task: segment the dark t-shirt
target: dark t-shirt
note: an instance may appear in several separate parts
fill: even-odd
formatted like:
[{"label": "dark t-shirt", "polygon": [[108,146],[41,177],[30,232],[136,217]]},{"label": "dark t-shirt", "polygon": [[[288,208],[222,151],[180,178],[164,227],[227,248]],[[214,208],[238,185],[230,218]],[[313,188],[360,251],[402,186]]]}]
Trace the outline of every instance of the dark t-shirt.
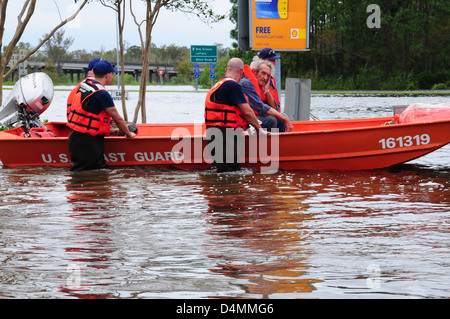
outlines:
[{"label": "dark t-shirt", "polygon": [[98,114],[103,110],[110,107],[114,107],[115,105],[113,100],[111,96],[107,91],[102,90],[97,92],[93,94],[86,100],[84,108],[89,111],[95,114]]},{"label": "dark t-shirt", "polygon": [[247,100],[244,94],[243,90],[241,86],[238,82],[234,81],[227,81],[222,84],[220,88],[214,93],[212,99],[217,103],[233,106],[237,106],[239,104],[247,103]]}]

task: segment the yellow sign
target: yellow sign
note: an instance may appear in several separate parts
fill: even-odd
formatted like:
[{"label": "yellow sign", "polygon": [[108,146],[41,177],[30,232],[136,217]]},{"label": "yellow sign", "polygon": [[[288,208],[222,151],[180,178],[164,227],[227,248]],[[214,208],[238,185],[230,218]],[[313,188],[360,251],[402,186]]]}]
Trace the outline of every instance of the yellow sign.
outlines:
[{"label": "yellow sign", "polygon": [[309,23],[309,0],[250,0],[250,49],[257,50],[268,47],[278,50],[305,50],[309,49],[309,39],[308,35]]}]

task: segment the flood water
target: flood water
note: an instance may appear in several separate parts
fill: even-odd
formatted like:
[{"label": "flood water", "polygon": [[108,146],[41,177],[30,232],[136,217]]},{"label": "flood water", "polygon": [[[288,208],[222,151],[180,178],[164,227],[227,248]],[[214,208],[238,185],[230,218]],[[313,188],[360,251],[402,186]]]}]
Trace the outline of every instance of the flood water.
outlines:
[{"label": "flood water", "polygon": [[[218,174],[212,171],[184,171],[151,167],[115,169],[73,173],[61,168],[0,168],[0,298],[270,298],[450,298],[449,258],[450,188],[450,146],[409,163],[388,169],[358,172],[303,171],[262,174],[249,170]],[[322,119],[381,116],[392,115],[392,105],[407,104],[419,101],[445,102],[442,97],[414,98],[353,98],[334,96],[313,96],[311,112]],[[185,100],[204,98],[200,93],[176,93]],[[191,111],[182,120],[191,121],[198,111]],[[170,96],[165,98],[166,103],[180,101]],[[163,115],[156,112],[152,118],[156,121]]]}]

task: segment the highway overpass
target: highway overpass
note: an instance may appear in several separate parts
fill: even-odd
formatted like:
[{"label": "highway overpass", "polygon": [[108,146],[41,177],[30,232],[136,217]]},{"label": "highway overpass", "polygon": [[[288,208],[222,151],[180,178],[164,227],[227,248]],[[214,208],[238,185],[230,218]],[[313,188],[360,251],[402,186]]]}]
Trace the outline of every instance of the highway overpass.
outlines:
[{"label": "highway overpass", "polygon": [[[80,61],[70,61],[62,63],[62,70],[64,74],[69,75],[72,83],[78,83],[87,76],[87,68],[89,61]],[[149,70],[150,71],[149,78],[149,82],[160,82],[160,77],[157,70],[164,70],[163,78],[163,82],[167,81],[178,73],[177,68],[174,66],[166,64],[162,64],[150,63]],[[125,63],[124,68],[125,73],[133,75],[136,81],[138,81],[142,72],[142,64]],[[44,71],[46,62],[44,61],[32,61],[28,60],[27,62],[29,69],[33,72]],[[116,65],[116,69],[120,70]],[[12,77],[14,77],[13,73]]]}]

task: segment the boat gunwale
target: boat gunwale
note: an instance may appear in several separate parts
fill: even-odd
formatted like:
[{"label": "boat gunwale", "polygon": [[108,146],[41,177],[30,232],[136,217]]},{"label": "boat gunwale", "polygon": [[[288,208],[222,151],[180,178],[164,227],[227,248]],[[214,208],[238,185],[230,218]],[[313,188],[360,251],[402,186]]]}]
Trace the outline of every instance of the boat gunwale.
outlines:
[{"label": "boat gunwale", "polygon": [[[442,124],[450,122],[450,118],[445,120],[437,120],[422,122],[406,123],[390,125],[381,125],[377,126],[371,125],[367,125],[351,127],[341,127],[312,130],[299,131],[275,133],[270,133],[270,135],[289,136],[315,134],[322,134],[350,132],[369,130],[390,129],[402,128],[414,126],[425,126],[431,124]],[[0,131],[0,141],[6,141],[10,140],[19,141],[36,141],[40,140],[44,141],[59,140],[67,140],[69,136],[41,137],[32,137],[26,138],[11,132],[15,130],[20,130],[20,126],[9,130]],[[204,132],[200,135],[196,134],[184,135],[180,134],[175,136],[169,135],[140,135],[138,130],[138,134],[132,139],[130,139],[124,136],[106,136],[104,140],[126,140],[165,139],[177,140],[184,137],[195,138],[204,138],[205,136]],[[294,121],[293,124],[298,125],[304,123],[307,125],[325,125],[330,123],[373,122],[379,121],[382,122],[391,118],[392,117],[380,117],[378,118],[344,119],[316,121]],[[174,129],[192,127],[193,125],[200,124],[204,127],[204,123],[146,123],[142,124],[137,124],[139,130],[140,126],[145,127],[174,127]],[[66,125],[66,122],[49,122],[44,124],[59,125]]]}]

